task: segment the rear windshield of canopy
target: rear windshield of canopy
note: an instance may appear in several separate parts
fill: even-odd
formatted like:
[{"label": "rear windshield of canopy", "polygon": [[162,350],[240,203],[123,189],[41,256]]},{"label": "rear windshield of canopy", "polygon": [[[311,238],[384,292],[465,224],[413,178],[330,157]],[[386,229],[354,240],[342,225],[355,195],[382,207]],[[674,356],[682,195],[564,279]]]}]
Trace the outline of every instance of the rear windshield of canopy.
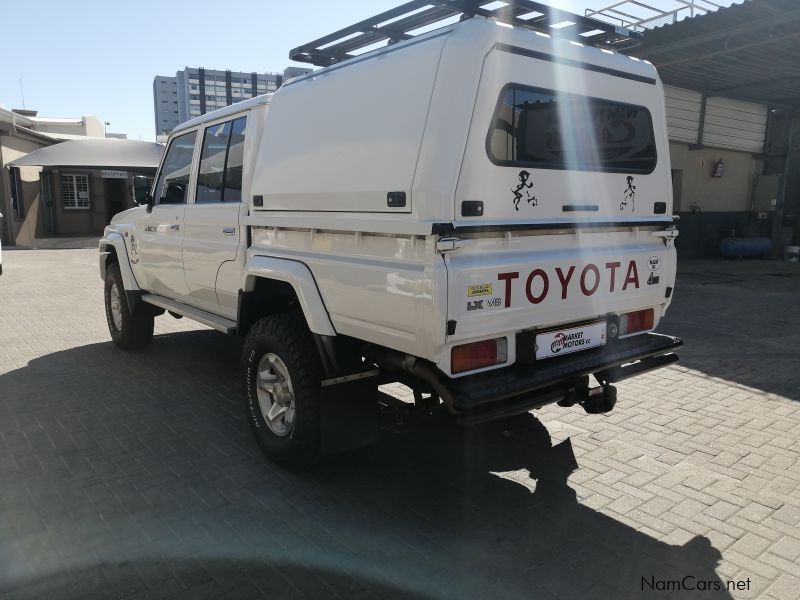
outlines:
[{"label": "rear windshield of canopy", "polygon": [[574,94],[509,84],[501,93],[487,140],[487,150],[492,161],[497,165],[562,170],[617,172],[647,174],[654,170],[657,162],[652,120],[649,110],[641,106]]}]

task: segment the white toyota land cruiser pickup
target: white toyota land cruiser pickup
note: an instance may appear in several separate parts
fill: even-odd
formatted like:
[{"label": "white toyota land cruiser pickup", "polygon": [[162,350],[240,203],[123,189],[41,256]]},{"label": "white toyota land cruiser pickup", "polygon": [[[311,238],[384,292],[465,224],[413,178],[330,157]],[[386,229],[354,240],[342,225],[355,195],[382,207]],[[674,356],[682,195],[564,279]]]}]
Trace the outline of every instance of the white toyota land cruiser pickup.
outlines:
[{"label": "white toyota land cruiser pickup", "polygon": [[[243,378],[246,412],[259,444],[270,458],[289,467],[308,464],[321,453],[356,446],[375,438],[378,384],[398,380],[412,387],[420,405],[443,403],[463,426],[514,415],[554,402],[595,413],[611,410],[616,400],[615,382],[677,361],[678,338],[653,333],[671,301],[676,273],[669,158],[662,86],[653,65],[612,51],[632,38],[609,25],[522,0],[491,11],[488,0],[424,0],[407,4],[294,50],[290,57],[326,67],[289,81],[279,91],[216,110],[181,125],[171,135],[148,203],[116,215],[100,242],[100,271],[104,280],[107,320],[113,341],[123,349],[139,348],[152,341],[154,317],[167,311],[244,338]],[[433,22],[460,15],[460,21],[431,30]],[[358,50],[388,39],[387,46],[358,55]]]}]

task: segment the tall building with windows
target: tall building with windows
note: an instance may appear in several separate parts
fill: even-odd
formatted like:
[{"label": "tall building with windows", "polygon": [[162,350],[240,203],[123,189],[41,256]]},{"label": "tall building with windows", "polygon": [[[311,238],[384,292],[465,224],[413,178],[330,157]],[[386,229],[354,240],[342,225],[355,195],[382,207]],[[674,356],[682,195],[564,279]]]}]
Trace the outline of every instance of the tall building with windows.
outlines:
[{"label": "tall building with windows", "polygon": [[163,76],[156,76],[153,81],[153,88],[154,108],[156,135],[170,131],[176,127],[179,122],[178,117],[179,112],[178,107],[177,77]]},{"label": "tall building with windows", "polygon": [[288,67],[281,73],[250,73],[208,69],[202,67],[194,68],[187,67],[173,76],[156,76],[153,81],[154,111],[156,135],[166,134],[172,131],[177,125],[193,118],[222,107],[256,96],[276,91],[285,80],[311,71],[311,69]]}]

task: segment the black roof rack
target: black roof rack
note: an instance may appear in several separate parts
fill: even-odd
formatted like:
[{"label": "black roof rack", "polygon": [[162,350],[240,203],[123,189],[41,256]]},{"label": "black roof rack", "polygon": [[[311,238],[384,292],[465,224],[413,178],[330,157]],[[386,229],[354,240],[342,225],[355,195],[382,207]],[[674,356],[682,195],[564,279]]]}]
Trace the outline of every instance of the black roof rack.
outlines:
[{"label": "black roof rack", "polygon": [[642,34],[599,20],[577,15],[530,0],[414,0],[296,48],[290,52],[290,59],[323,67],[356,57],[353,52],[384,42],[392,44],[414,38],[414,31],[446,20],[459,15],[464,20],[478,16],[492,18],[504,23],[582,42],[589,45],[617,49],[629,48],[638,44]]}]

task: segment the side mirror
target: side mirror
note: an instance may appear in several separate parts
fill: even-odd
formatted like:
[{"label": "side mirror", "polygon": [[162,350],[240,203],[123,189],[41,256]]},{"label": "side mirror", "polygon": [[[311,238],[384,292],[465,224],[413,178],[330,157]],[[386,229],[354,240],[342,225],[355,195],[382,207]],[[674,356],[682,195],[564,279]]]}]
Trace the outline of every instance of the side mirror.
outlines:
[{"label": "side mirror", "polygon": [[142,175],[135,175],[133,179],[133,189],[134,201],[139,205],[148,204],[147,197],[153,184],[153,178]]},{"label": "side mirror", "polygon": [[144,200],[143,204],[145,204],[147,208],[146,207],[146,212],[149,213],[151,212],[155,204],[155,200],[151,193],[147,191],[144,196]]}]

